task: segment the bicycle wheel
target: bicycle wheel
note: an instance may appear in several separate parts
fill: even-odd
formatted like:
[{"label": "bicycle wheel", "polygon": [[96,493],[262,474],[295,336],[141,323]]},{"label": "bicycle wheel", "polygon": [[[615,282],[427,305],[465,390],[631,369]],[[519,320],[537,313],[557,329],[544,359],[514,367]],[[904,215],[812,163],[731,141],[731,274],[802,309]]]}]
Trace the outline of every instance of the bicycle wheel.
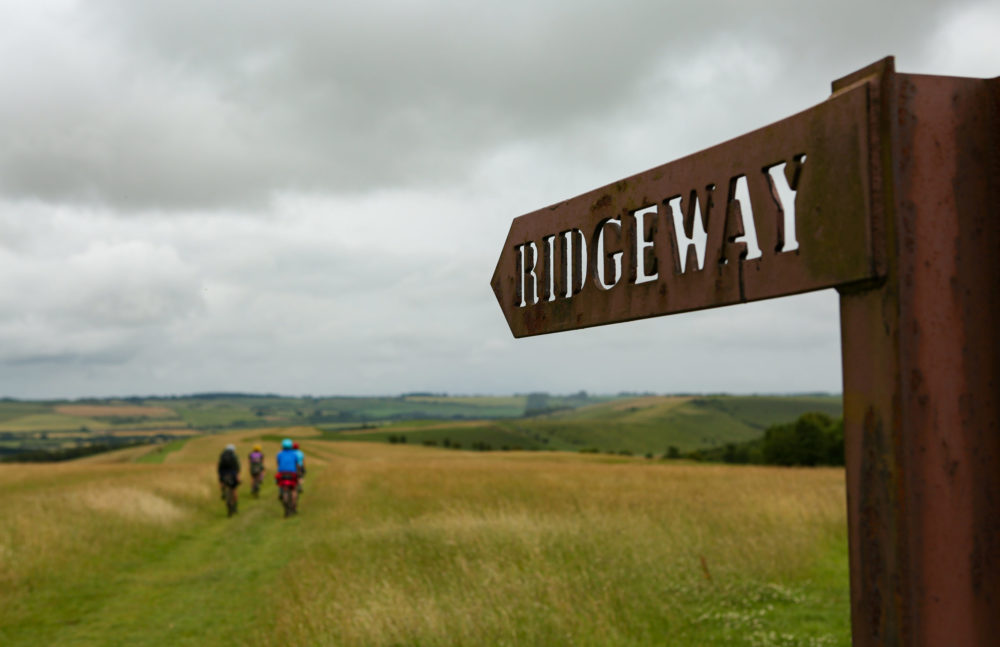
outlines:
[{"label": "bicycle wheel", "polygon": [[235,492],[235,488],[227,485],[226,488],[226,498],[227,516],[232,517],[237,511],[237,502]]}]

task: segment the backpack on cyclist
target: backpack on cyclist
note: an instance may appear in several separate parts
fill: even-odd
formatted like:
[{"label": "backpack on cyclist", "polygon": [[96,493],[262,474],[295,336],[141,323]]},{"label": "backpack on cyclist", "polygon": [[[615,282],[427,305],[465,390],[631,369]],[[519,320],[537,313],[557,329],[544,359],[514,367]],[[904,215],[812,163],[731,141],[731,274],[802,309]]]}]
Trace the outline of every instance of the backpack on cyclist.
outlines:
[{"label": "backpack on cyclist", "polygon": [[220,472],[231,471],[239,472],[239,461],[235,451],[226,448],[220,456],[218,468]]},{"label": "backpack on cyclist", "polygon": [[259,450],[255,450],[248,455],[250,472],[252,476],[256,476],[264,471],[264,456]]}]

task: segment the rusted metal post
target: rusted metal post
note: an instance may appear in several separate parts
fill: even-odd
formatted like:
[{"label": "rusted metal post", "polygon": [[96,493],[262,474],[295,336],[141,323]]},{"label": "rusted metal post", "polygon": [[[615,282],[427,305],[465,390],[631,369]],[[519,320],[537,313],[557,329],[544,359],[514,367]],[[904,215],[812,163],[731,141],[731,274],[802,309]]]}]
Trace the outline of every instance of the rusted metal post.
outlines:
[{"label": "rusted metal post", "polygon": [[873,150],[881,170],[873,180],[873,220],[885,244],[876,254],[883,280],[879,284],[841,288],[841,322],[849,517],[853,645],[857,647],[884,645],[969,647],[1000,644],[1000,286],[1000,80],[896,74],[890,58],[834,83],[835,95],[866,77],[878,76],[879,99],[873,110],[878,140]]},{"label": "rusted metal post", "polygon": [[[534,335],[745,302],[836,286],[840,290],[853,638],[855,646],[970,647],[1000,643],[1000,258],[1000,80],[897,74],[891,57],[833,83],[833,96],[822,104],[732,140],[514,219],[491,283],[514,336]],[[693,249],[693,223],[700,218],[704,227],[701,265]],[[747,243],[745,223],[753,221],[759,246]],[[745,200],[736,193],[745,184]]]}]

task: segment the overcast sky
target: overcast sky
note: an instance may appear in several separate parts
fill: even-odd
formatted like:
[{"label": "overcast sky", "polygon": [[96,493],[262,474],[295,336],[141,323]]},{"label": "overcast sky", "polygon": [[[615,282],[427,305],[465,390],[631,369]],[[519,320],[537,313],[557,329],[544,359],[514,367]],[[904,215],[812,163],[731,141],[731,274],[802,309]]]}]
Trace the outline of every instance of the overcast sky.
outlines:
[{"label": "overcast sky", "polygon": [[419,390],[470,393],[547,391],[762,392],[841,390],[837,296],[829,292],[514,341],[488,284],[512,218],[739,135],[824,101],[832,81],[891,53],[900,71],[990,77],[1000,74],[1000,4],[993,2],[665,2],[554,0],[471,2],[423,0],[362,3],[150,0],[0,0],[0,395],[31,398],[236,391],[300,394],[391,394]]}]

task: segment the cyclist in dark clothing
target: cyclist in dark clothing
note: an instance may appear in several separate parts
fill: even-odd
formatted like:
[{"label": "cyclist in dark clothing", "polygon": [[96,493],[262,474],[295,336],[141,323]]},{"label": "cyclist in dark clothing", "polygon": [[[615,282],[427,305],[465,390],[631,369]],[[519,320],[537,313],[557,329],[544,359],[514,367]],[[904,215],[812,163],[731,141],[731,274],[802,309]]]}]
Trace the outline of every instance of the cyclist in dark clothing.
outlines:
[{"label": "cyclist in dark clothing", "polygon": [[235,498],[236,493],[236,488],[239,484],[240,463],[236,451],[235,445],[229,443],[220,455],[217,468],[221,494],[223,499],[225,499],[225,493],[224,486],[228,485],[233,488]]}]

